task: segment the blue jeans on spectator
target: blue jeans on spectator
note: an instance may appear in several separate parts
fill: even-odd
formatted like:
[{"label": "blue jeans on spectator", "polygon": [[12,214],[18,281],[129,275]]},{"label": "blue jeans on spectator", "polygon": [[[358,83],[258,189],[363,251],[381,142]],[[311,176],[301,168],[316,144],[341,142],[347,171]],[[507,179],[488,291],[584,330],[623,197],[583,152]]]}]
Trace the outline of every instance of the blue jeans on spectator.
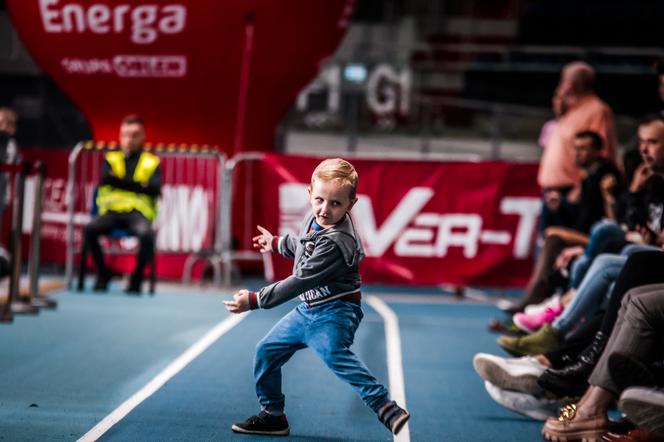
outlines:
[{"label": "blue jeans on spectator", "polygon": [[584,317],[588,317],[600,309],[604,304],[610,294],[610,288],[615,281],[629,255],[640,251],[661,250],[653,246],[632,244],[623,248],[620,255],[610,254],[600,254],[593,261],[572,299],[563,312],[552,324],[554,328],[565,333],[569,332],[572,328],[579,324]]},{"label": "blue jeans on spectator", "polygon": [[608,241],[624,239],[625,233],[614,221],[602,220],[594,224],[591,228],[589,238],[589,242],[584,249],[584,253],[575,260],[571,267],[569,287],[577,289],[581,283],[592,262],[595,258],[601,249],[601,245]]},{"label": "blue jeans on spectator", "polygon": [[283,412],[285,400],[281,387],[281,368],[292,356],[295,352],[306,347],[311,348],[333,372],[339,378],[350,385],[367,405],[375,411],[389,400],[388,390],[376,380],[363,363],[350,349],[363,314],[359,303],[337,300],[333,300],[318,306],[309,307],[303,302],[281,319],[257,345],[254,366],[254,373],[257,395],[262,408],[270,412]]}]

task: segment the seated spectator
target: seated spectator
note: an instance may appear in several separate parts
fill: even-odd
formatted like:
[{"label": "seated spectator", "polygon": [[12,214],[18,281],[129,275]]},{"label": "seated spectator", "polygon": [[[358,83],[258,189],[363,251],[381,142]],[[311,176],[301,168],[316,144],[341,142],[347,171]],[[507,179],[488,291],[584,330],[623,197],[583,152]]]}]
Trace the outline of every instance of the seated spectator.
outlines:
[{"label": "seated spectator", "polygon": [[157,199],[160,193],[161,175],[158,157],[142,150],[145,137],[145,130],[143,121],[135,115],[129,115],[123,119],[120,128],[120,151],[109,151],[105,156],[100,184],[98,188],[97,203],[99,210],[98,215],[85,227],[84,234],[85,241],[91,252],[97,271],[97,278],[94,289],[100,291],[106,291],[112,275],[111,270],[106,266],[98,238],[116,229],[125,229],[130,234],[138,237],[140,245],[135,268],[125,292],[132,294],[140,294],[144,269],[154,252],[155,236],[152,225],[157,213]]},{"label": "seated spectator", "polygon": [[[616,166],[601,155],[603,148],[601,137],[596,132],[586,131],[578,133],[574,139],[575,159],[577,167],[586,173],[578,193],[578,203],[573,210],[567,201],[558,196],[553,199],[551,192],[546,200],[550,210],[555,212],[562,218],[571,220],[567,223],[571,229],[551,228],[547,229],[545,243],[538,257],[534,272],[526,290],[526,295],[520,303],[511,308],[514,312],[523,310],[527,305],[539,303],[552,295],[560,281],[555,279],[552,272],[556,258],[565,247],[587,243],[587,234],[593,224],[607,216],[604,194],[602,184],[609,176],[616,183],[622,183],[622,177]],[[616,184],[614,191],[619,192],[620,185]]]},{"label": "seated spectator", "polygon": [[587,131],[593,131],[599,135],[603,146],[602,155],[614,163],[616,159],[616,139],[613,114],[610,108],[595,95],[593,87],[595,73],[591,66],[582,62],[572,62],[563,68],[555,95],[562,100],[561,108],[565,110],[548,139],[540,163],[538,183],[542,189],[545,202],[542,209],[541,226],[542,232],[548,227],[558,225],[569,226],[570,219],[559,216],[556,212],[549,209],[552,201],[562,202],[573,189],[581,183],[582,172],[576,167],[574,146],[576,134]]},{"label": "seated spectator", "polygon": [[[586,391],[588,379],[604,350],[608,338],[613,332],[621,305],[627,296],[636,297],[644,293],[664,289],[664,277],[659,270],[664,264],[664,253],[660,250],[636,252],[629,257],[612,290],[610,299],[605,313],[600,316],[595,316],[581,324],[554,349],[544,354],[519,358],[507,358],[481,353],[476,355],[473,362],[477,372],[488,384],[487,389],[492,398],[502,405],[516,412],[541,420],[547,415],[552,415],[552,406],[551,395],[559,399],[579,396]],[[585,346],[579,354],[580,345]]]}]

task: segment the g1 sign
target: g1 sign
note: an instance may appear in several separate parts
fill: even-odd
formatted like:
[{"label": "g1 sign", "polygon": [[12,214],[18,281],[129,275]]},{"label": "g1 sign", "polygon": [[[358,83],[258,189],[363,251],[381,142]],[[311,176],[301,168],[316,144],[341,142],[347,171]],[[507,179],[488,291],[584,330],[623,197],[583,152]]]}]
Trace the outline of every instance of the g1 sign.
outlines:
[{"label": "g1 sign", "polygon": [[146,121],[149,139],[154,142],[217,144],[231,154],[235,150],[270,150],[274,139],[274,129],[298,93],[318,72],[321,61],[335,49],[345,31],[355,0],[291,0],[287,2],[268,0],[175,0],[167,3],[144,0],[97,0],[93,3],[70,0],[6,0],[10,16],[21,38],[39,64],[71,98],[88,118],[96,139],[115,140],[120,119],[128,113],[139,113]]}]

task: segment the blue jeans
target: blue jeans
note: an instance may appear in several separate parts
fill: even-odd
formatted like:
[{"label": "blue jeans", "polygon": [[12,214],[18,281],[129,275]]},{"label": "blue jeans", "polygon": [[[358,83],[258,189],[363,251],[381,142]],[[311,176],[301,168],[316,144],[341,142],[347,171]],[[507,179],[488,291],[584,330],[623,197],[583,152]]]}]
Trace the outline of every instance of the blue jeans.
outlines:
[{"label": "blue jeans", "polygon": [[283,412],[285,399],[281,386],[281,367],[299,350],[309,346],[332,371],[339,378],[350,385],[367,405],[376,412],[390,398],[387,389],[377,381],[362,362],[350,349],[357,329],[363,316],[359,303],[334,300],[318,306],[308,307],[305,303],[301,303],[279,321],[257,345],[254,363],[254,375],[257,395],[262,408],[270,412]]},{"label": "blue jeans", "polygon": [[584,249],[584,253],[576,259],[572,265],[570,275],[570,288],[578,288],[594,259],[598,254],[601,245],[609,241],[624,239],[625,233],[615,222],[603,220],[597,222],[591,227],[588,244]]},{"label": "blue jeans", "polygon": [[601,308],[604,300],[608,295],[609,289],[617,277],[627,259],[626,256],[611,254],[600,254],[593,262],[582,281],[577,291],[570,302],[552,324],[554,328],[565,333],[569,332],[573,327],[579,324],[584,317],[590,316]]},{"label": "blue jeans", "polygon": [[601,254],[596,257],[585,275],[574,296],[570,302],[552,324],[554,328],[565,333],[569,332],[574,326],[578,325],[583,318],[590,316],[601,309],[610,295],[610,288],[617,278],[629,255],[640,251],[659,250],[653,246],[631,244],[623,248],[620,255],[612,254]]}]

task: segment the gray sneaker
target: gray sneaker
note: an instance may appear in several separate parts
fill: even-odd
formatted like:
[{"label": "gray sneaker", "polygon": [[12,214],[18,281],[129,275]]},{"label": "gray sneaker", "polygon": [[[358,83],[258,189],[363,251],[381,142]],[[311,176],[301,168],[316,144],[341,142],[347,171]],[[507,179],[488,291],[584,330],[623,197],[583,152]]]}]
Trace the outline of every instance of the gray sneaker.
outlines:
[{"label": "gray sneaker", "polygon": [[510,410],[535,420],[544,421],[549,417],[557,416],[560,405],[558,401],[537,397],[533,395],[501,389],[485,380],[485,387],[492,399],[502,406]]},{"label": "gray sneaker", "polygon": [[664,437],[664,390],[659,390],[654,388],[642,387],[633,387],[625,390],[622,394],[619,401],[619,408],[627,415],[628,419],[639,427],[648,431],[659,437]]},{"label": "gray sneaker", "polygon": [[541,394],[542,390],[537,383],[537,380],[547,367],[537,361],[534,357],[506,358],[484,353],[477,353],[473,359],[473,365],[476,371],[483,379],[500,388],[506,390],[511,390],[529,394]]}]

